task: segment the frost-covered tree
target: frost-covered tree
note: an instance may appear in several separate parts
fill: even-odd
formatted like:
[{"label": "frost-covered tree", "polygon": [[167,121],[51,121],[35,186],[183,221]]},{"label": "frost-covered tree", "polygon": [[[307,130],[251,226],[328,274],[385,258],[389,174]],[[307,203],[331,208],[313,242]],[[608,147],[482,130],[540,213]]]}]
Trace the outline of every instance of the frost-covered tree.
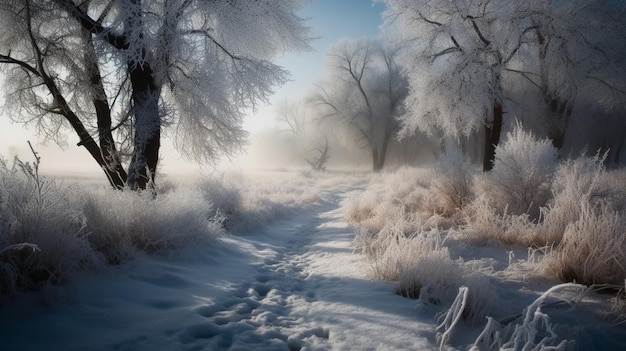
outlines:
[{"label": "frost-covered tree", "polygon": [[408,93],[408,85],[405,77],[396,62],[397,50],[383,45],[379,42],[368,40],[344,40],[332,48],[328,57],[327,72],[328,78],[320,84],[312,100],[323,116],[343,124],[347,130],[354,134],[361,147],[371,149],[373,170],[378,171],[384,167],[389,142],[399,129],[398,117],[403,113],[403,102]]},{"label": "frost-covered tree", "polygon": [[517,16],[518,2],[450,0],[384,0],[388,7],[386,15],[389,21],[398,28],[398,35],[405,48],[400,56],[400,62],[408,72],[411,94],[407,101],[409,111],[402,120],[403,134],[411,134],[418,128],[427,131],[440,130],[446,135],[457,137],[469,134],[484,127],[485,140],[483,169],[490,170],[493,166],[495,148],[499,141],[503,123],[505,95],[503,88],[503,77],[519,49],[528,39],[529,35],[523,24],[525,18]]},{"label": "frost-covered tree", "polygon": [[[386,14],[390,28],[397,29],[398,38],[406,48],[400,56],[400,62],[408,72],[411,93],[407,103],[409,111],[403,118],[403,134],[409,134],[418,129],[431,132],[436,130],[450,136],[470,135],[481,128],[485,137],[482,169],[490,171],[507,113],[523,105],[545,105],[540,118],[555,146],[562,147],[572,109],[585,100],[594,102],[602,109],[613,109],[625,105],[625,69],[624,10],[626,6],[623,2],[578,0],[570,1],[537,0],[528,2],[476,0],[382,0],[389,6]],[[512,86],[521,86],[520,82],[529,85],[539,93],[541,101],[512,101]]]},{"label": "frost-covered tree", "polygon": [[287,72],[270,61],[285,50],[307,48],[308,30],[296,12],[301,5],[299,0],[267,0],[247,1],[225,0],[6,0],[0,4],[0,66],[8,77],[5,89],[14,120],[35,124],[45,136],[61,143],[65,142],[67,126],[77,134],[79,141],[102,168],[114,187],[145,188],[156,175],[162,131],[172,130],[177,145],[183,154],[199,161],[212,162],[223,154],[231,154],[241,146],[246,134],[242,127],[244,112],[267,99],[274,86],[287,80]]}]

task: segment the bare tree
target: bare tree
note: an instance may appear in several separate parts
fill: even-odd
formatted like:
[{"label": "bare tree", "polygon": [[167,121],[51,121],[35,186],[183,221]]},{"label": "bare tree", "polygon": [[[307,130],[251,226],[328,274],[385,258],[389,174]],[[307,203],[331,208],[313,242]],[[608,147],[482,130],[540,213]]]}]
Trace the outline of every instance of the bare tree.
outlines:
[{"label": "bare tree", "polygon": [[329,78],[318,86],[318,90],[311,101],[317,105],[324,118],[331,118],[342,123],[355,134],[360,146],[371,150],[373,171],[380,171],[384,166],[389,142],[399,129],[397,117],[403,113],[403,103],[408,91],[406,79],[395,62],[396,50],[384,47],[381,43],[369,40],[347,40],[341,42],[330,51],[328,69]]},{"label": "bare tree", "polygon": [[68,127],[79,136],[78,146],[83,146],[101,167],[114,187],[146,188],[156,175],[162,129],[172,125],[178,148],[187,156],[199,161],[214,162],[223,154],[229,155],[241,147],[246,134],[242,127],[243,112],[268,98],[274,86],[287,80],[287,72],[270,61],[284,50],[307,48],[308,31],[296,13],[301,1],[265,0],[247,2],[228,0],[204,1],[192,0],[7,0],[0,3],[0,62],[11,83],[6,90],[16,120],[35,124],[46,137],[63,142],[66,134],[63,128]]},{"label": "bare tree", "polygon": [[290,133],[295,139],[297,146],[301,151],[305,159],[313,170],[325,170],[327,162],[330,156],[330,148],[328,142],[328,136],[322,121],[316,118],[311,113],[305,101],[291,100],[282,100],[276,106],[276,111],[280,122],[286,126],[286,132]]}]

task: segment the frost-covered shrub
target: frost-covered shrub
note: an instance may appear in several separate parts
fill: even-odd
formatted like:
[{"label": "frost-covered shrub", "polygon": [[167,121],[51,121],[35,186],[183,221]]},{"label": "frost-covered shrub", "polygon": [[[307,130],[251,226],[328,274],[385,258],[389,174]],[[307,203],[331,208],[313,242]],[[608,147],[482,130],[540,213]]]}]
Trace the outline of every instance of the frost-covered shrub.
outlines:
[{"label": "frost-covered shrub", "polygon": [[442,208],[442,212],[448,215],[453,214],[467,206],[472,199],[472,183],[475,171],[469,161],[469,158],[463,154],[457,145],[449,144],[446,148],[446,152],[442,154],[434,168],[433,180],[431,186],[435,193]]},{"label": "frost-covered shrub", "polygon": [[175,249],[211,238],[221,232],[219,219],[213,219],[211,205],[203,197],[200,191],[188,189],[170,192],[154,198],[150,192],[124,192],[108,190],[89,194],[83,209],[86,220],[86,230],[89,234],[88,239],[94,249],[104,254],[109,263],[117,264],[136,255],[137,251],[150,252],[158,252]]},{"label": "frost-covered shrub", "polygon": [[432,176],[428,170],[413,168],[402,168],[393,173],[376,174],[371,180],[367,188],[358,199],[345,206],[344,215],[353,226],[358,228],[357,232],[364,238],[368,239],[373,238],[385,228],[389,228],[397,222],[405,222],[401,225],[410,224],[407,235],[421,228],[432,229],[452,226],[454,219],[446,218],[437,214],[441,206],[439,205],[435,195],[428,188]]},{"label": "frost-covered shrub", "polygon": [[[353,245],[355,246],[356,251],[366,255],[371,262],[375,276],[379,279],[393,281],[399,279],[399,264],[408,264],[422,254],[440,246],[441,238],[435,235],[429,236],[422,233],[416,234],[418,231],[417,225],[413,222],[402,220],[390,221],[381,231],[372,233],[366,227],[357,227],[357,234],[355,237]],[[414,240],[420,238],[424,240]]]},{"label": "frost-covered shrub", "polygon": [[375,236],[368,246],[360,249],[369,257],[375,276],[379,279],[399,282],[398,293],[406,297],[422,299],[429,302],[436,303],[442,299],[449,297],[451,287],[456,288],[461,274],[461,270],[457,263],[451,260],[449,250],[443,246],[444,239],[442,233],[437,230],[423,231],[415,231],[411,234],[407,233],[412,224],[401,221],[391,224]]},{"label": "frost-covered shrub", "polygon": [[[418,229],[416,223],[407,221],[398,216],[399,211],[391,212],[392,217],[388,223],[382,224],[382,228],[378,229],[378,226],[370,221],[364,221],[359,224],[354,226],[356,234],[353,243],[356,251],[360,253],[366,254],[369,258],[376,259],[382,256],[389,246],[395,241],[400,240],[399,238],[404,238],[410,235]],[[378,219],[382,217],[377,216],[370,219]]]},{"label": "frost-covered shrub", "polygon": [[560,244],[543,260],[544,272],[550,276],[555,276],[566,282],[575,282],[588,285],[595,284],[607,284],[622,285],[626,278],[626,212],[615,212],[605,202],[593,205],[587,202],[582,202],[578,211],[579,218],[567,226]]},{"label": "frost-covered shrub", "polygon": [[576,221],[580,218],[581,203],[587,203],[593,206],[598,200],[610,198],[610,195],[617,191],[610,186],[606,186],[612,182],[602,181],[606,173],[603,163],[604,157],[598,154],[593,157],[582,157],[564,162],[558,167],[552,187],[553,200],[550,205],[542,209],[542,221],[537,239],[539,245],[551,245],[559,243],[568,225]]},{"label": "frost-covered shrub", "polygon": [[16,160],[13,167],[8,167],[5,161],[0,161],[0,296],[13,294],[17,289],[36,289],[48,284],[56,284],[66,280],[72,275],[86,270],[99,269],[103,263],[102,257],[90,247],[85,228],[85,220],[81,211],[82,203],[82,193],[57,184],[53,181],[40,176],[38,171],[39,159],[35,153],[36,162],[32,164]]},{"label": "frost-covered shrub", "polygon": [[361,195],[358,200],[354,201],[346,207],[345,216],[352,222],[367,226],[373,232],[380,231],[385,224],[393,220],[402,218],[406,215],[410,215],[420,213],[427,202],[427,190],[430,175],[419,169],[406,167],[391,173],[380,173],[373,176],[367,188]]},{"label": "frost-covered shrub", "polygon": [[519,214],[528,213],[534,218],[539,217],[539,208],[545,205],[550,197],[550,186],[557,163],[557,151],[548,139],[538,140],[530,132],[524,131],[519,124],[513,131],[507,134],[507,140],[502,144],[497,146],[493,170],[477,180],[477,191],[487,197],[493,207],[502,210],[506,209],[509,214]]}]

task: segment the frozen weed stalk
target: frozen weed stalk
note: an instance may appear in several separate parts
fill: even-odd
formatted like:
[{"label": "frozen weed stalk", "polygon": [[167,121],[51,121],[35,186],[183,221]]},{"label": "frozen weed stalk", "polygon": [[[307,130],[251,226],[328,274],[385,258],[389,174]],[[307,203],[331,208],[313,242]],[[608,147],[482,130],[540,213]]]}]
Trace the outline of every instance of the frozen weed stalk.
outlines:
[{"label": "frozen weed stalk", "polygon": [[[490,317],[487,324],[472,346],[470,351],[513,350],[529,350],[536,351],[545,350],[564,351],[569,349],[574,344],[574,340],[561,339],[556,332],[556,326],[551,323],[548,315],[541,308],[556,307],[563,305],[572,307],[589,293],[590,289],[582,285],[570,283],[565,283],[550,288],[525,309],[522,314],[512,319],[497,321]],[[551,297],[557,294],[571,293],[572,299],[557,297],[556,300],[547,301]],[[518,324],[506,324],[518,318],[522,318]]]},{"label": "frozen weed stalk", "polygon": [[448,311],[444,316],[442,322],[437,327],[438,332],[437,335],[437,343],[439,344],[439,348],[442,349],[444,345],[448,344],[452,336],[454,329],[461,319],[468,302],[468,288],[464,286],[461,286],[457,295],[452,305]]}]

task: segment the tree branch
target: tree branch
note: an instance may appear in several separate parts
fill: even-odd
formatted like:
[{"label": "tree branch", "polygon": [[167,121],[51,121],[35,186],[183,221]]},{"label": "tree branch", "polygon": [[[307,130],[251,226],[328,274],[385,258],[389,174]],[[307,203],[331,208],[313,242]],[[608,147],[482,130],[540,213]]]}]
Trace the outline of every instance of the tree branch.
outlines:
[{"label": "tree branch", "polygon": [[95,35],[101,36],[110,44],[117,49],[124,50],[129,48],[129,44],[126,36],[116,34],[109,28],[104,27],[100,22],[93,19],[70,0],[53,0],[62,8],[66,10],[70,15],[76,19],[85,30]]},{"label": "tree branch", "polygon": [[506,71],[519,74],[520,75],[524,78],[528,80],[530,82],[535,86],[541,89],[541,88],[540,84],[538,84],[528,76],[531,74],[533,74],[532,72],[528,72],[517,70],[510,68],[505,68],[505,72]]},{"label": "tree branch", "polygon": [[183,33],[183,35],[191,34],[195,34],[204,36],[210,40],[212,42],[223,52],[232,59],[235,60],[244,60],[245,58],[239,56],[232,53],[227,49],[205,30],[191,30]]},{"label": "tree branch", "polygon": [[479,29],[474,17],[470,15],[469,15],[465,17],[469,19],[470,19],[471,22],[474,29],[478,36],[485,46],[490,46],[491,42],[492,41],[487,40]]},{"label": "tree branch", "polygon": [[37,69],[29,64],[23,61],[14,58],[9,55],[11,55],[10,51],[7,55],[0,54],[0,63],[10,64],[14,64],[19,66],[26,70],[27,71],[39,77],[41,77],[41,75]]}]

